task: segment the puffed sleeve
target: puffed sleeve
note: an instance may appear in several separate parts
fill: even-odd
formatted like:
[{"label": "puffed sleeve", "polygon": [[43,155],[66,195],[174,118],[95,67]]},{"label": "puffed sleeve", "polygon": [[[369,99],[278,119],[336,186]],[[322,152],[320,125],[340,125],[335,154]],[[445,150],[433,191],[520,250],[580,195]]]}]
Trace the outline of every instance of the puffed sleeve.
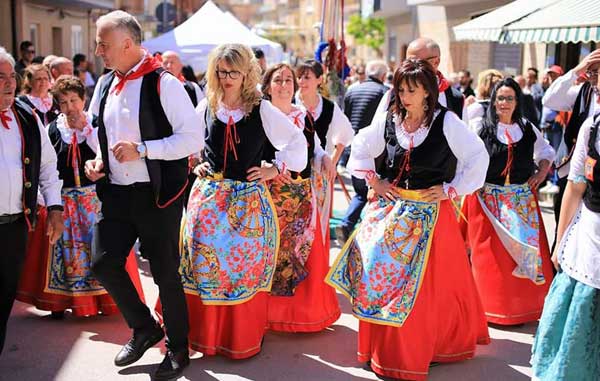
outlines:
[{"label": "puffed sleeve", "polygon": [[541,132],[536,126],[532,126],[534,132],[536,136],[536,140],[534,144],[534,161],[539,164],[543,160],[547,160],[551,163],[553,163],[555,156],[555,151],[548,141],[543,137]]},{"label": "puffed sleeve", "polygon": [[571,111],[574,105],[577,96],[581,88],[581,85],[576,85],[577,74],[572,70],[564,75],[557,78],[547,90],[542,99],[542,105],[553,110],[564,111]]},{"label": "puffed sleeve", "polygon": [[297,128],[289,118],[267,100],[261,100],[260,113],[265,133],[272,145],[277,149],[276,158],[278,166],[283,163],[288,170],[300,172],[307,166],[307,142],[301,129]]},{"label": "puffed sleeve", "polygon": [[590,135],[590,131],[593,124],[593,117],[588,117],[581,126],[570,163],[570,172],[569,170],[568,180],[575,182],[585,182],[585,163],[588,153],[588,143]]},{"label": "puffed sleeve", "polygon": [[375,115],[387,113],[388,107],[390,100],[392,92],[392,89],[389,89],[383,96],[380,101],[377,107]]},{"label": "puffed sleeve", "polygon": [[346,116],[334,102],[334,110],[332,120],[327,133],[327,144],[325,149],[329,154],[333,153],[335,146],[340,145],[346,146],[350,145],[354,136],[354,131],[350,122]]},{"label": "puffed sleeve", "polygon": [[386,121],[386,113],[377,114],[370,125],[359,130],[358,134],[354,138],[352,142],[352,147],[350,157],[347,166],[353,176],[364,179],[369,171],[375,171],[375,159],[385,150],[385,140],[384,136]]},{"label": "puffed sleeve", "polygon": [[453,188],[457,195],[464,195],[469,194],[482,187],[485,181],[487,170],[489,163],[489,156],[484,144],[477,134],[471,130],[452,112],[446,112],[444,120],[444,125],[443,130],[451,150],[457,159],[457,167],[454,179],[449,183],[443,183],[444,191],[448,196],[449,189]]}]

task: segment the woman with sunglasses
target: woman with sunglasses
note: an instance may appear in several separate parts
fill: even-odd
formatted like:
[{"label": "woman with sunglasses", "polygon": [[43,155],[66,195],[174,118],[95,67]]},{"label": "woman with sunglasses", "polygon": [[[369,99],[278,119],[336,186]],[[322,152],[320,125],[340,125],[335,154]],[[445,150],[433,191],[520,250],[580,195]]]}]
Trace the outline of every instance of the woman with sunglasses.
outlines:
[{"label": "woman with sunglasses", "polygon": [[332,288],[323,281],[329,269],[328,255],[324,255],[323,242],[311,181],[312,174],[324,174],[328,181],[332,181],[335,174],[335,168],[331,159],[323,149],[318,135],[307,118],[306,110],[292,103],[293,97],[298,87],[295,74],[288,64],[277,64],[268,69],[263,78],[262,91],[265,97],[290,118],[303,133],[308,143],[308,164],[301,172],[289,174],[287,170],[271,182],[270,189],[276,206],[280,229],[280,247],[269,305],[269,328],[276,331],[291,332],[317,332],[329,326],[339,318],[340,310]]},{"label": "woman with sunglasses", "polygon": [[[195,182],[190,194],[183,231],[183,247],[180,270],[187,301],[190,326],[189,340],[191,348],[206,355],[221,355],[234,359],[248,358],[260,352],[267,321],[268,293],[271,287],[279,245],[279,231],[275,209],[266,182],[285,170],[302,171],[307,164],[306,141],[302,132],[280,111],[267,100],[262,100],[257,88],[260,77],[260,69],[252,51],[242,44],[225,44],[211,51],[207,72],[207,97],[196,107],[203,123],[198,127],[206,130],[203,162],[194,171],[201,176]],[[271,165],[260,165],[265,153],[271,146],[278,150],[276,158]]]},{"label": "woman with sunglasses", "polygon": [[351,300],[353,313],[359,320],[358,361],[367,362],[374,372],[382,376],[410,380],[426,380],[430,363],[458,361],[474,357],[477,343],[489,343],[489,335],[483,311],[470,269],[463,240],[453,208],[453,200],[457,195],[468,194],[483,185],[488,159],[483,143],[454,113],[439,105],[437,80],[433,66],[425,60],[408,59],[395,72],[393,82],[394,106],[385,114],[377,115],[371,125],[360,130],[354,140],[348,166],[355,177],[365,178],[374,193],[365,210],[363,221],[348,240],[327,277],[327,281]]},{"label": "woman with sunglasses", "polygon": [[484,118],[473,122],[471,126],[485,143],[490,159],[485,185],[476,193],[466,197],[463,209],[467,222],[462,223],[470,247],[473,273],[488,321],[496,324],[515,325],[537,320],[540,316],[546,295],[553,277],[549,248],[535,191],[545,180],[547,172],[554,158],[554,151],[535,126],[521,115],[521,88],[514,79],[506,78],[497,83],[492,91],[490,105]]},{"label": "woman with sunglasses", "polygon": [[45,66],[41,64],[32,64],[27,67],[24,72],[24,82],[22,86],[23,94],[18,98],[27,104],[37,113],[44,125],[47,125],[56,119],[61,110],[57,103],[50,94],[50,89],[52,85],[50,70]]},{"label": "woman with sunglasses", "polygon": [[533,379],[542,381],[597,380],[600,373],[600,135],[598,130],[600,126],[600,118],[597,114],[585,121],[580,129],[572,159],[565,192],[562,204],[557,233],[557,247],[554,252],[552,259],[558,271],[547,296],[535,339],[532,352]]}]

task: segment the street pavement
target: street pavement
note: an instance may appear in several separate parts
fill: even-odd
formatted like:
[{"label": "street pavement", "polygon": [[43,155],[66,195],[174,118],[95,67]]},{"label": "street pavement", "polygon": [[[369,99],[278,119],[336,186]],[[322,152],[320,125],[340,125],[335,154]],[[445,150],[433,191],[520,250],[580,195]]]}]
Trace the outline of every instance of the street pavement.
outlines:
[{"label": "street pavement", "polygon": [[[73,318],[68,312],[64,321],[51,320],[49,313],[16,301],[9,323],[5,349],[0,361],[0,380],[20,381],[55,380],[66,381],[149,380],[164,354],[163,343],[151,349],[135,364],[122,368],[115,367],[112,359],[131,334],[121,316],[99,316],[84,318]],[[242,380],[275,381],[355,381],[380,379],[355,359],[358,321],[352,316],[349,302],[338,293],[342,316],[336,323],[323,332],[312,334],[295,334],[267,333],[262,352],[251,359],[234,361],[219,357],[204,357],[197,353],[193,354],[191,364],[179,380],[209,380],[238,381]],[[516,327],[490,326],[492,344],[478,347],[475,359],[456,363],[431,367],[429,381],[480,381],[528,380],[532,376],[529,363],[531,347],[537,324],[532,323]],[[138,258],[141,277],[147,301],[153,307],[159,292],[150,277],[148,262]],[[338,214],[346,208],[347,203],[339,184],[336,184],[334,207]],[[544,207],[544,220],[549,238],[553,237],[554,223],[550,208]],[[332,243],[331,262],[339,251],[339,247]]]}]

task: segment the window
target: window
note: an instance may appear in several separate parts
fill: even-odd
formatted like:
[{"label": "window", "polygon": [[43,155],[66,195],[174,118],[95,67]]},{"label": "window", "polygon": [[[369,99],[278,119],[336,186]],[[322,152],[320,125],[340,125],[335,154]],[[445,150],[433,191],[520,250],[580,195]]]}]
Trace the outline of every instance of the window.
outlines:
[{"label": "window", "polygon": [[63,47],[62,32],[62,28],[60,27],[52,27],[52,54],[59,56],[63,56]]},{"label": "window", "polygon": [[38,41],[39,33],[39,24],[30,24],[29,33],[29,41],[31,41],[34,45],[36,49],[39,49],[39,39]]},{"label": "window", "polygon": [[72,25],[71,28],[71,56],[75,56],[74,55],[79,53],[83,53],[82,44],[83,40],[82,35],[82,27],[79,25]]}]

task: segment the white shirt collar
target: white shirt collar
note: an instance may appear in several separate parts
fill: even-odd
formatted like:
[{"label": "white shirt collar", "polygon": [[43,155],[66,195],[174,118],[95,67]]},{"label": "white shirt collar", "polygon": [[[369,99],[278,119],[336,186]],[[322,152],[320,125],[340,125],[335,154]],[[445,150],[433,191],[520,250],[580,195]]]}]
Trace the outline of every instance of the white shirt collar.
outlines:
[{"label": "white shirt collar", "polygon": [[56,122],[57,128],[60,133],[62,140],[67,144],[72,144],[73,134],[74,132],[77,139],[78,144],[82,143],[92,134],[93,130],[91,126],[91,119],[87,113],[86,116],[88,124],[82,131],[78,130],[68,127],[66,120],[66,116],[61,113],[57,118]]}]

